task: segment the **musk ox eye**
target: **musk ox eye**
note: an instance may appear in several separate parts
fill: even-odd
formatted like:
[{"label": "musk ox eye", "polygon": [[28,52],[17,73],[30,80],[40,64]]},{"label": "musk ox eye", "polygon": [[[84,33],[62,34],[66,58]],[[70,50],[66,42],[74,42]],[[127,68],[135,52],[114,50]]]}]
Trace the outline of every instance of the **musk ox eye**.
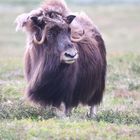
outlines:
[{"label": "musk ox eye", "polygon": [[68,33],[71,33],[71,28],[69,26],[68,31]]}]

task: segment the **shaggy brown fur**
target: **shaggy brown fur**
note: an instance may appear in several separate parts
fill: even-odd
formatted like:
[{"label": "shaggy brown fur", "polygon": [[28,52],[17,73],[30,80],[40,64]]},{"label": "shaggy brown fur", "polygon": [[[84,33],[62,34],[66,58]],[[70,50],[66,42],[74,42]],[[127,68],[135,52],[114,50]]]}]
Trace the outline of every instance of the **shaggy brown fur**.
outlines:
[{"label": "shaggy brown fur", "polygon": [[[28,86],[27,89],[27,94],[29,98],[33,101],[45,106],[48,105],[52,105],[58,108],[62,102],[65,104],[67,109],[74,107],[81,103],[85,105],[93,106],[99,104],[102,100],[103,94],[105,87],[106,65],[106,52],[104,42],[100,33],[97,28],[87,16],[83,12],[82,14],[77,15],[73,22],[69,25],[62,24],[61,22],[57,24],[59,27],[64,29],[71,28],[71,36],[74,38],[79,38],[82,34],[84,28],[84,38],[78,42],[74,43],[75,42],[70,42],[79,53],[79,58],[72,64],[65,64],[60,61],[60,52],[56,49],[57,45],[55,44],[56,40],[54,39],[53,43],[48,44],[49,40],[46,34],[46,39],[43,44],[39,45],[34,43],[33,38],[33,33],[37,31],[37,38],[40,39],[40,34],[35,27],[32,22],[26,22],[24,25],[28,33],[28,45],[25,54],[25,76],[27,79]],[[64,2],[56,0],[52,0],[44,3],[43,2],[42,9],[46,14],[53,11],[58,13],[61,15],[62,19],[67,16],[71,14],[70,10],[69,10]],[[52,23],[47,22],[48,29],[47,34],[52,27]],[[58,41],[65,43],[64,38]],[[42,26],[42,31],[45,26],[41,25],[38,26]],[[69,42],[69,39],[66,40]]]}]

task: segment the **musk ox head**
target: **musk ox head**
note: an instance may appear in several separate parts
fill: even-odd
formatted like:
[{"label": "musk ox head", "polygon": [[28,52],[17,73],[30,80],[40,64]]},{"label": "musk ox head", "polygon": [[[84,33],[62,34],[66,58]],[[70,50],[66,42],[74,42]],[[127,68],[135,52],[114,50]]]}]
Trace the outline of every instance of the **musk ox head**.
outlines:
[{"label": "musk ox head", "polygon": [[[74,45],[74,42],[77,42],[82,39],[80,38],[73,38],[72,35],[71,26],[70,26],[72,22],[75,18],[77,16],[71,15],[70,15],[66,17],[62,16],[61,14],[54,11],[48,12],[40,11],[39,13],[34,15],[35,14],[26,15],[24,18],[26,17],[26,20],[20,20],[25,22],[21,24],[23,25],[21,26],[25,27],[27,32],[29,32],[30,36],[32,37],[33,43],[35,46],[42,47],[44,46],[52,50],[53,48],[53,52],[58,56],[59,55],[61,64],[62,63],[71,64],[75,62],[75,61],[78,57],[78,50],[76,49],[76,45]],[[23,17],[18,17],[18,19],[17,21],[22,18]]]}]

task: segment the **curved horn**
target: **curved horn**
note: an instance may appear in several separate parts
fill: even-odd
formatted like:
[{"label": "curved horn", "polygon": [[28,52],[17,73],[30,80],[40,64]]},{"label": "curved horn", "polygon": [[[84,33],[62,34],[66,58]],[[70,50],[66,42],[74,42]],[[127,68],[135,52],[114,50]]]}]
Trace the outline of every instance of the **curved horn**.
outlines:
[{"label": "curved horn", "polygon": [[39,44],[37,45],[41,45],[45,40],[47,28],[47,26],[45,26],[43,31],[42,32],[42,36],[41,40],[37,40],[36,36],[35,35],[34,33],[33,39],[34,43]]},{"label": "curved horn", "polygon": [[81,36],[78,38],[73,38],[71,35],[71,41],[74,42],[78,42],[82,40],[85,36],[85,31],[83,29],[83,33],[82,36]]}]

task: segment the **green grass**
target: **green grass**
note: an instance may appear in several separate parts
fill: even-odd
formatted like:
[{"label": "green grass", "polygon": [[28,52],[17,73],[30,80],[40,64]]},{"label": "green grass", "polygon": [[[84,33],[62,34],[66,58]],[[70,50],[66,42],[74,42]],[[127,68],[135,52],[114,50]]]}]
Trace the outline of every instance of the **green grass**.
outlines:
[{"label": "green grass", "polygon": [[[118,139],[123,140],[137,139],[138,140],[139,131],[139,127],[132,125],[128,126],[112,124],[101,121],[102,122],[97,122],[88,120],[76,121],[76,122],[68,120],[48,119],[49,120],[36,121],[29,119],[24,119],[20,121],[18,120],[11,121],[13,122],[8,121],[0,123],[0,127],[3,131],[2,132],[2,137],[5,139],[10,139],[14,140],[23,139],[51,139],[56,140],[61,139],[59,140],[74,139],[82,140],[91,139],[98,139],[96,140],[105,139],[103,140],[109,139],[114,140]],[[4,128],[2,127],[4,124]]]},{"label": "green grass", "polygon": [[0,33],[0,140],[20,140],[18,139],[27,140],[60,140],[101,140],[140,140],[140,50],[139,46],[140,42],[139,37],[140,27],[139,29],[140,21],[140,6],[132,5],[113,5],[103,6],[97,5],[99,6],[71,6],[74,11],[80,11],[78,10],[86,11],[88,14],[99,27],[104,37],[107,49],[107,55],[108,65],[106,90],[103,102],[98,109],[98,118],[95,120],[89,119],[86,115],[88,108],[87,106],[84,107],[80,105],[79,107],[73,110],[71,117],[63,119],[57,118],[49,108],[45,108],[29,103],[24,96],[24,92],[26,85],[23,75],[23,58],[25,42],[25,36],[22,32],[16,33],[15,29],[14,21],[17,15],[24,12],[29,11],[33,7],[12,7],[0,10],[0,18],[1,16],[0,25],[1,30]]}]

